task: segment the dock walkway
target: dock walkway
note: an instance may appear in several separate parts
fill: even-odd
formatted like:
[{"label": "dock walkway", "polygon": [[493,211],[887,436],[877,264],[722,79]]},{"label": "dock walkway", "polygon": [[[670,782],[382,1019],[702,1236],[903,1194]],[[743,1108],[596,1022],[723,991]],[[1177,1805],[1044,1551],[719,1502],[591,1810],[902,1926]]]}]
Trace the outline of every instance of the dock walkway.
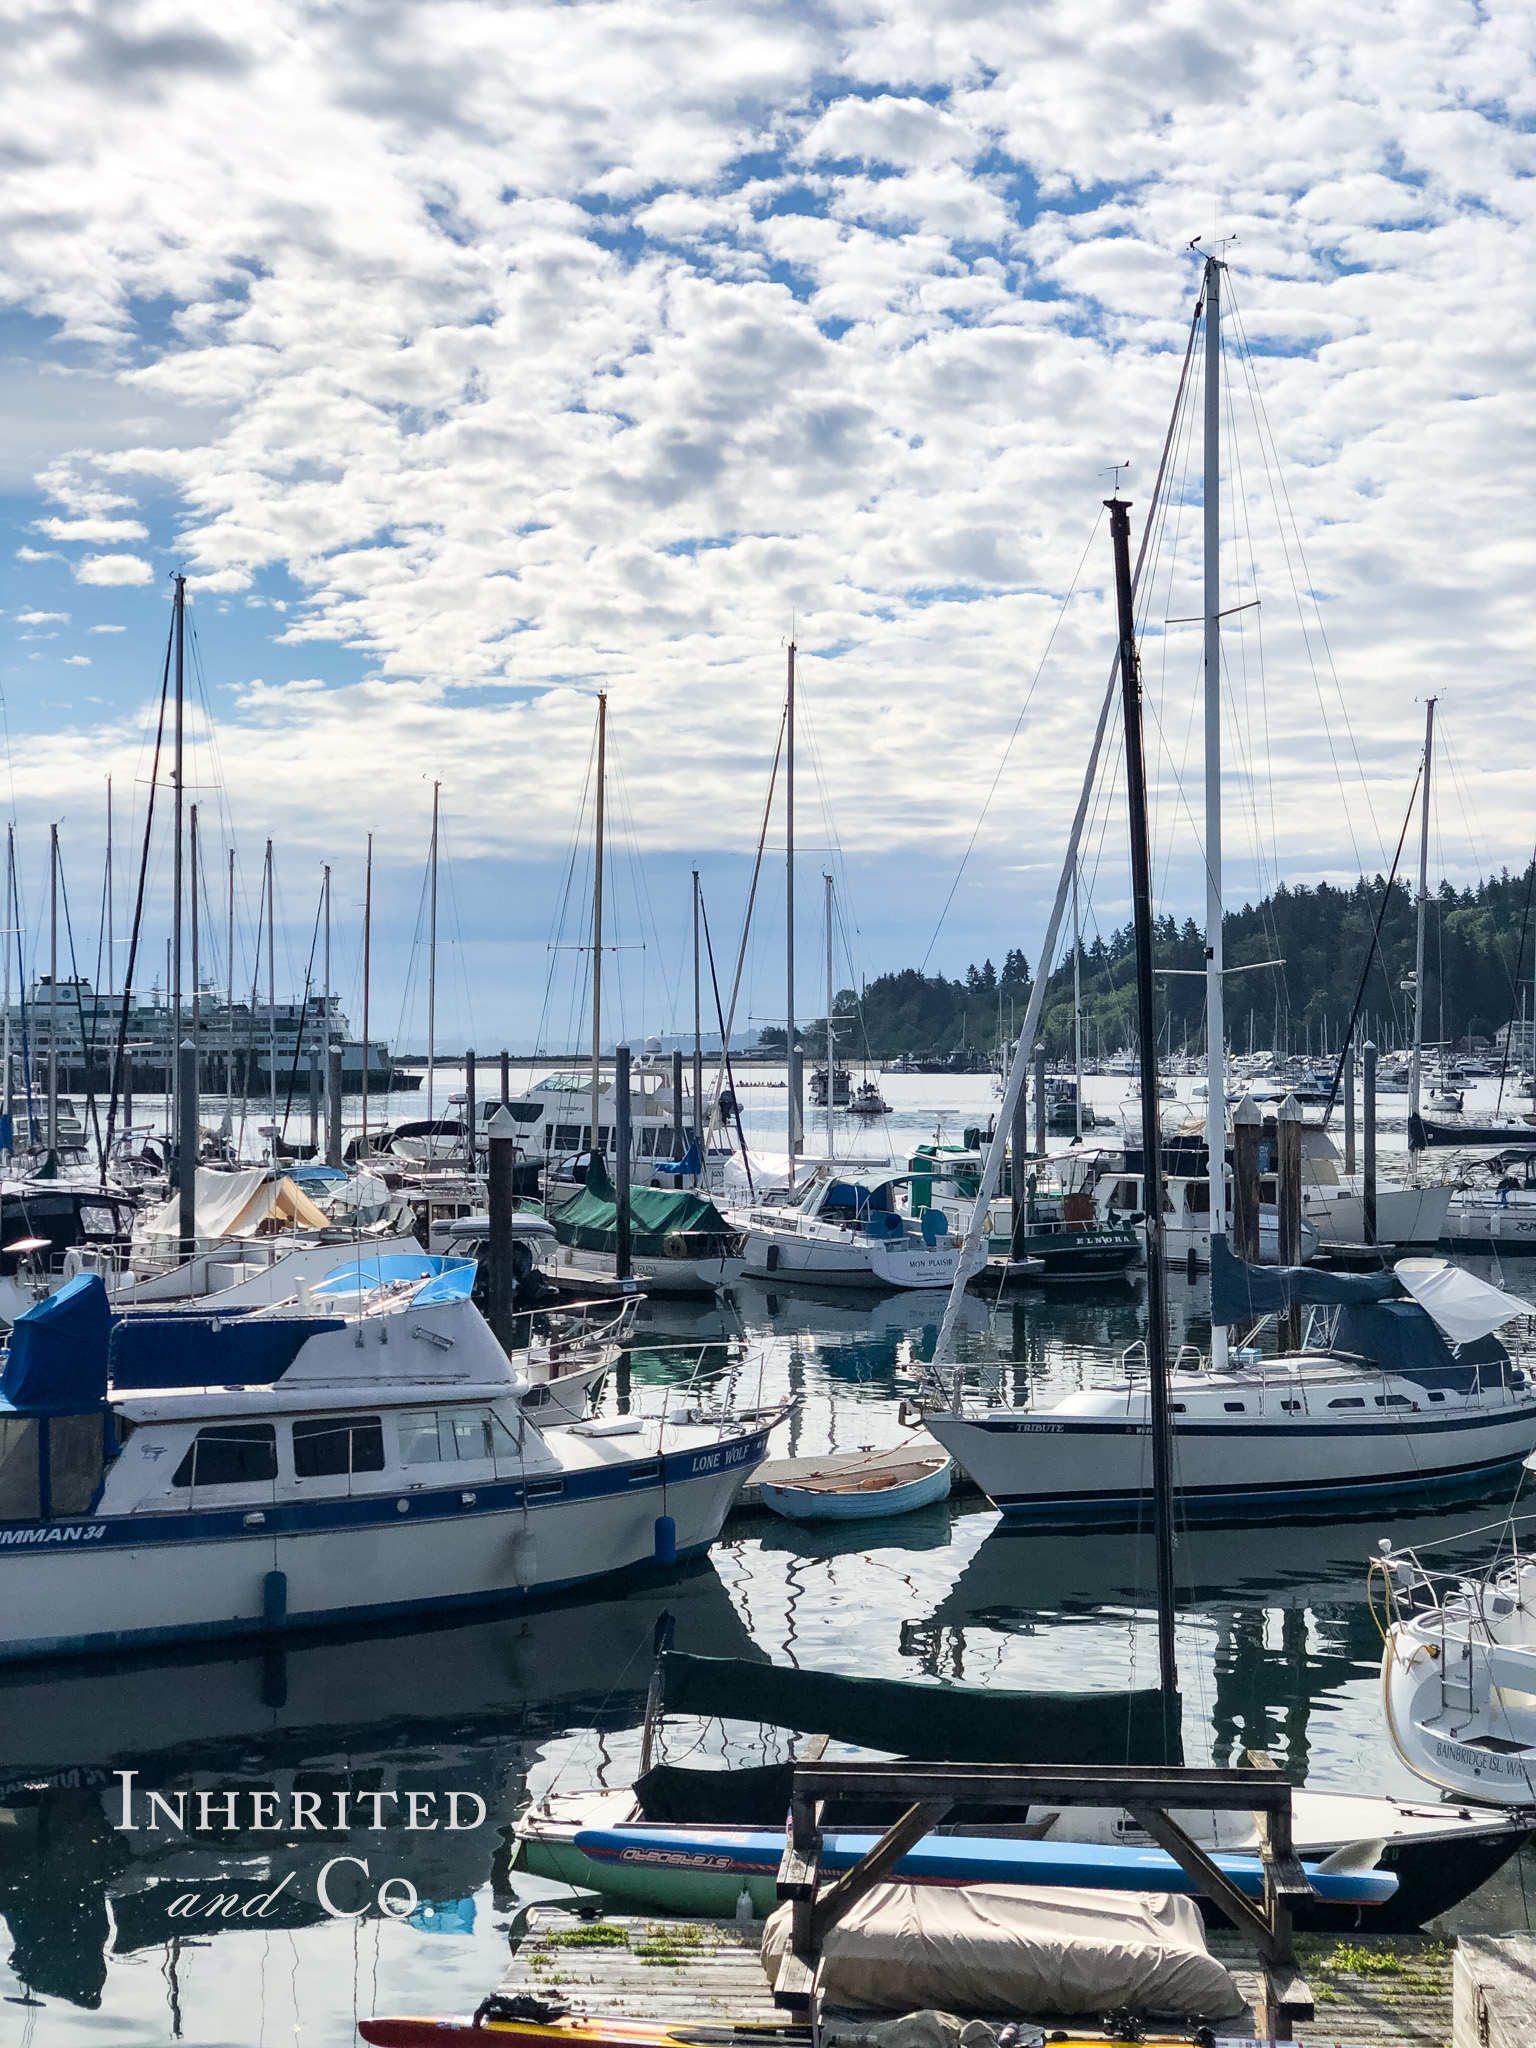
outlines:
[{"label": "dock walkway", "polygon": [[[617,1915],[589,1924],[546,1909],[534,1909],[501,1985],[502,1992],[561,1998],[579,2011],[667,2025],[732,2020],[784,2023],[786,2016],[776,2009],[758,1957],[764,1923]],[[1318,2018],[1296,2028],[1296,2041],[1317,2048],[1443,2048],[1452,2036],[1452,1949],[1424,1936],[1297,1936],[1298,1965],[1314,1990]],[[1208,1932],[1210,1949],[1231,1971],[1249,2003],[1244,2017],[1220,2023],[1223,2038],[1246,2038],[1254,2035],[1252,2000],[1261,1984],[1257,1953],[1242,1937],[1218,1928]]]}]

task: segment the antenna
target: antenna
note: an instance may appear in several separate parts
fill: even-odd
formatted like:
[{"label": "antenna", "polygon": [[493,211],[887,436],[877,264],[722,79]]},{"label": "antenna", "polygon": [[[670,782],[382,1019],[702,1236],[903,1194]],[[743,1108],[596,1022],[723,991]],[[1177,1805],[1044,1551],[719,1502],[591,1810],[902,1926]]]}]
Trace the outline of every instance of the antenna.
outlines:
[{"label": "antenna", "polygon": [[1119,481],[1122,470],[1128,472],[1132,464],[1128,457],[1124,462],[1105,467],[1098,474],[1111,474],[1114,479],[1113,490],[1117,494],[1121,485]]}]

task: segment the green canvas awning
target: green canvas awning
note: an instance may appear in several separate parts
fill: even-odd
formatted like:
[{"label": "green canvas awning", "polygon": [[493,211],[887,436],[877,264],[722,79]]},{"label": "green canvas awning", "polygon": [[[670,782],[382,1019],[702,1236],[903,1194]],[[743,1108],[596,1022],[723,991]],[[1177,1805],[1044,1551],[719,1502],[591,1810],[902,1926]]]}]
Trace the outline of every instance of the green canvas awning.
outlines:
[{"label": "green canvas awning", "polygon": [[[668,1240],[682,1240],[682,1255],[720,1256],[723,1248],[720,1242],[736,1235],[710,1200],[694,1192],[647,1187],[629,1190],[631,1249],[635,1255],[658,1257],[668,1255]],[[615,1193],[600,1155],[591,1156],[583,1190],[550,1218],[560,1242],[577,1248],[612,1253],[617,1249],[617,1210]]]}]

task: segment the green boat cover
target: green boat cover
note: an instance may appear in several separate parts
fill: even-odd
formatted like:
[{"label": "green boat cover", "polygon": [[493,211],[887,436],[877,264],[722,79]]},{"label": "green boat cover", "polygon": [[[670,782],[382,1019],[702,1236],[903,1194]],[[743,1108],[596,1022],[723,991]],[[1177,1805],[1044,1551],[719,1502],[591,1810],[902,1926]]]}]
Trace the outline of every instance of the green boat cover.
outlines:
[{"label": "green boat cover", "polygon": [[1183,1762],[1178,1696],[1166,1704],[1160,1689],[1028,1692],[855,1677],[666,1651],[663,1655],[663,1706],[671,1712],[766,1723],[926,1761],[993,1763],[1176,1765]]},{"label": "green boat cover", "polygon": [[[730,1240],[735,1235],[710,1200],[692,1191],[646,1187],[629,1190],[632,1254],[656,1257],[667,1255],[667,1239],[684,1237],[682,1256],[720,1256],[724,1246],[709,1240]],[[550,1219],[561,1243],[583,1249],[611,1253],[617,1250],[617,1198],[600,1156],[592,1156],[584,1188]]]}]

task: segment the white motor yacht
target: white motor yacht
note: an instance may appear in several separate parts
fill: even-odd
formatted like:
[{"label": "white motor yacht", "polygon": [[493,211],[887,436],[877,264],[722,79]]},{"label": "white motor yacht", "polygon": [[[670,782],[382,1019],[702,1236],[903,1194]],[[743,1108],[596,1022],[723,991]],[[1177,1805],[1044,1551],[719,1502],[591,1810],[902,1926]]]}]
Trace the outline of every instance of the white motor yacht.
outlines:
[{"label": "white motor yacht", "polygon": [[543,1432],[522,1407],[527,1387],[469,1298],[475,1269],[466,1263],[423,1280],[362,1291],[348,1274],[335,1297],[223,1316],[185,1307],[131,1314],[114,1326],[100,1277],[82,1275],[16,1325],[0,1382],[0,1658],[49,1657],[194,1638],[236,1636],[505,1601],[703,1552],[715,1538],[742,1483],[763,1459],[779,1410],[737,1413],[658,1390],[643,1413]]}]

